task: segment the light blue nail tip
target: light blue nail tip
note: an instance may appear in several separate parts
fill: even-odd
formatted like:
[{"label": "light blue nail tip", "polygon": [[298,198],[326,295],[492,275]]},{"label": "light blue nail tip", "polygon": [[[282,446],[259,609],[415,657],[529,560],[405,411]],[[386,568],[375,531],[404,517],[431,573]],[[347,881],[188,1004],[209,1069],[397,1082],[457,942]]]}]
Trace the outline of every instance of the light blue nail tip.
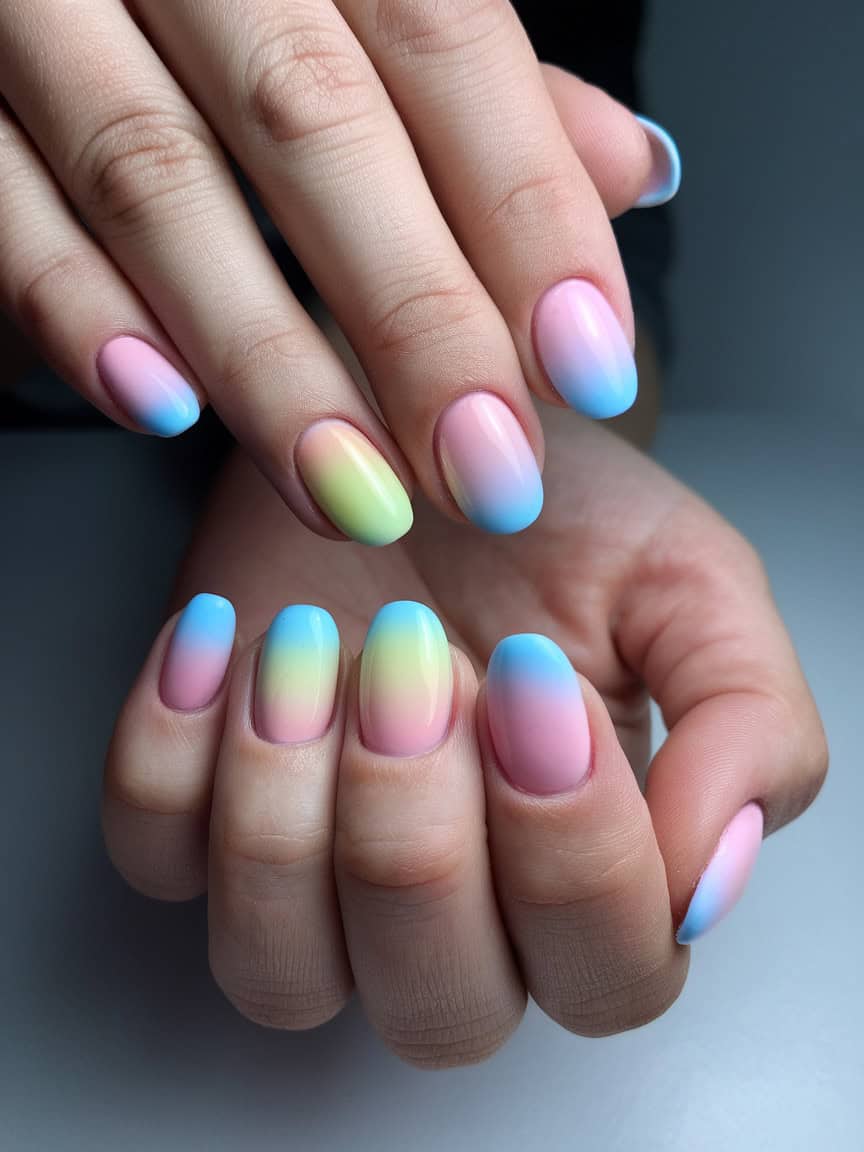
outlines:
[{"label": "light blue nail tip", "polygon": [[651,144],[653,165],[651,186],[638,199],[635,206],[640,208],[655,207],[666,203],[674,198],[680,187],[682,175],[682,168],[679,150],[672,136],[656,122],[638,114],[636,118],[648,134]]},{"label": "light blue nail tip", "polygon": [[227,645],[232,644],[236,625],[236,615],[232,603],[224,597],[207,593],[200,593],[191,599],[179,618],[176,628],[176,638],[198,642],[206,641],[218,645]]}]

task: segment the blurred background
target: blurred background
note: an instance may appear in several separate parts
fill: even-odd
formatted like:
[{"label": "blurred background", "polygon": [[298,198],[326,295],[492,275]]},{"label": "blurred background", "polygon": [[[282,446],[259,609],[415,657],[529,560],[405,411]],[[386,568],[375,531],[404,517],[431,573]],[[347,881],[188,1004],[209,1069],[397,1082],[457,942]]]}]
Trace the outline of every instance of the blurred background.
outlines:
[{"label": "blurred background", "polygon": [[[0,596],[5,609],[0,664],[5,774],[0,816],[0,1151],[274,1149],[430,1150],[527,1149],[693,1152],[770,1149],[859,1152],[864,1145],[860,895],[864,777],[860,769],[861,652],[864,648],[864,381],[860,363],[861,180],[864,151],[864,6],[854,0],[818,5],[727,0],[723,6],[654,0],[643,30],[638,59],[642,110],[672,131],[684,157],[684,184],[672,210],[633,225],[641,238],[627,237],[658,344],[666,350],[662,412],[654,454],[728,516],[759,547],[823,714],[832,751],[832,775],[812,811],[766,844],[746,897],[731,918],[695,948],[686,992],[664,1019],[636,1033],[596,1042],[568,1036],[533,1010],[506,1049],[478,1069],[429,1075],[402,1066],[379,1045],[355,1007],[315,1035],[265,1033],[238,1017],[214,988],[206,966],[206,907],[153,905],[128,891],[106,862],[97,825],[101,763],[115,713],[158,625],[204,482],[208,439],[195,448],[71,425],[72,415],[25,429],[21,406],[8,402],[0,449]],[[609,53],[639,6],[552,4],[548,7],[562,27],[603,26]],[[60,394],[40,376],[40,404],[51,410]],[[665,304],[644,268],[656,257]],[[10,353],[0,375],[14,375]]]}]

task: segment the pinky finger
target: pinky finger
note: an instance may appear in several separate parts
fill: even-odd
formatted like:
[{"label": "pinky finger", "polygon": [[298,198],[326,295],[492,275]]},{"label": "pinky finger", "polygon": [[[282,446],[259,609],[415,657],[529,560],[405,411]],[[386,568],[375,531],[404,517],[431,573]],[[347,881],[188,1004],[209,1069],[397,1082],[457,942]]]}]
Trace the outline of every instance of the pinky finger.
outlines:
[{"label": "pinky finger", "polygon": [[121,426],[163,436],[174,436],[186,430],[198,420],[203,393],[149,311],[106,254],[84,230],[26,135],[0,101],[0,304],[59,374],[95,407]]}]

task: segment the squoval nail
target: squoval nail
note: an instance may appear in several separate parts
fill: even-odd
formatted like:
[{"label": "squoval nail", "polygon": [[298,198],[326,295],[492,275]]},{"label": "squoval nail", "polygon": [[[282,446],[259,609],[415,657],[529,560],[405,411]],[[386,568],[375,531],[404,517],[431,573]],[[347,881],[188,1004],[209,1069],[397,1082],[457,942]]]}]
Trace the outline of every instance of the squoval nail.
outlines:
[{"label": "squoval nail", "polygon": [[698,883],[685,916],[676,934],[677,941],[682,944],[689,944],[706,933],[725,917],[741,897],[754,866],[762,843],[764,818],[760,805],[751,802],[739,811],[723,832],[712,857]]},{"label": "squoval nail", "polygon": [[587,715],[578,678],[567,656],[553,641],[539,634],[516,634],[503,639],[492,652],[487,671],[487,713],[491,738],[500,767],[513,785],[523,791],[538,795],[562,793],[574,788],[588,775],[591,759],[591,744]]},{"label": "squoval nail", "polygon": [[536,305],[534,319],[534,336],[537,353],[554,388],[572,408],[592,418],[603,419],[619,415],[631,407],[637,395],[637,375],[635,361],[627,339],[613,310],[599,289],[585,279],[567,279],[549,289]]},{"label": "squoval nail", "polygon": [[322,608],[306,605],[292,605],[279,612],[270,625],[259,658],[256,680],[254,708],[255,726],[260,737],[272,743],[299,743],[320,738],[328,728],[333,712],[339,665],[339,634],[332,616]]},{"label": "squoval nail", "polygon": [[130,418],[144,430],[163,437],[173,437],[185,431],[197,421],[200,415],[198,400],[191,386],[170,362],[145,341],[131,336],[122,336],[107,342],[97,356],[97,369],[106,389]]},{"label": "squoval nail", "polygon": [[235,611],[229,600],[219,596],[203,593],[192,598],[179,617],[167,649],[160,680],[160,694],[164,704],[179,711],[191,711],[204,707],[212,701],[222,685],[232,652],[236,622]]},{"label": "squoval nail", "polygon": [[410,600],[388,603],[377,613],[370,626],[362,652],[359,691],[360,728],[364,744],[372,751],[395,756],[415,756],[431,750],[441,742],[448,728],[452,704],[453,679],[451,655],[444,630],[436,615],[425,605]]}]

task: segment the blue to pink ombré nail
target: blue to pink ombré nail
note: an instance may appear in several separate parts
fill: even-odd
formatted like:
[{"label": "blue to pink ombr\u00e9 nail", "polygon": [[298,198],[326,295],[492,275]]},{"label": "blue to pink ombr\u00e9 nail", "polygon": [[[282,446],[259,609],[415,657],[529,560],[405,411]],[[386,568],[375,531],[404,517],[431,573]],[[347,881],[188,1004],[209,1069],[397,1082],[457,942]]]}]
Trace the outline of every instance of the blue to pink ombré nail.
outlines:
[{"label": "blue to pink ombr\u00e9 nail", "polygon": [[164,704],[179,711],[190,711],[205,707],[213,700],[222,685],[232,654],[236,622],[235,612],[231,602],[220,596],[203,593],[192,598],[178,619],[165,656],[160,682],[160,694]]},{"label": "blue to pink ombr\u00e9 nail", "polygon": [[751,802],[741,809],[728,825],[721,836],[714,853],[696,887],[684,918],[676,934],[677,941],[682,944],[689,944],[709,931],[732,909],[743,893],[761,847],[764,821],[762,809],[758,804]]}]

